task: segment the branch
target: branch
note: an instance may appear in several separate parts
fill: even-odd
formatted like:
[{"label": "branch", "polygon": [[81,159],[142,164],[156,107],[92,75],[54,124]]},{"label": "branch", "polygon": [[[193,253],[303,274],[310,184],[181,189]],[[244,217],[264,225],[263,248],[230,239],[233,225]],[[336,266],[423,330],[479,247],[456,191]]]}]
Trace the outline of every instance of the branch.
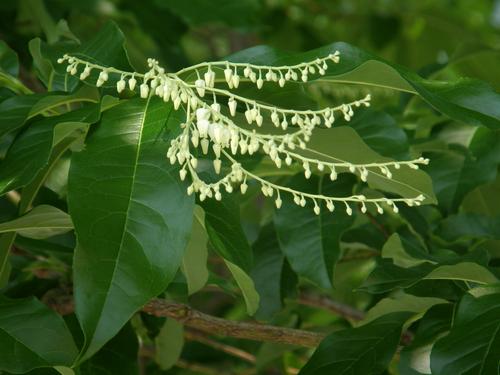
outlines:
[{"label": "branch", "polygon": [[364,313],[348,305],[338,302],[326,297],[306,295],[307,294],[302,294],[299,298],[297,302],[300,304],[323,309],[327,310],[341,316],[342,318],[358,321],[364,319]]},{"label": "branch", "polygon": [[143,311],[149,314],[159,317],[168,317],[176,320],[186,326],[211,334],[251,340],[279,343],[307,347],[317,347],[326,334],[296,329],[287,328],[260,324],[232,321],[205,314],[186,305],[180,303],[159,299],[154,299],[144,306]]},{"label": "branch", "polygon": [[221,351],[232,356],[243,360],[252,364],[256,364],[256,357],[250,353],[238,348],[225,344],[219,342],[211,339],[207,337],[202,334],[191,331],[186,331],[184,336],[187,340],[196,341]]}]

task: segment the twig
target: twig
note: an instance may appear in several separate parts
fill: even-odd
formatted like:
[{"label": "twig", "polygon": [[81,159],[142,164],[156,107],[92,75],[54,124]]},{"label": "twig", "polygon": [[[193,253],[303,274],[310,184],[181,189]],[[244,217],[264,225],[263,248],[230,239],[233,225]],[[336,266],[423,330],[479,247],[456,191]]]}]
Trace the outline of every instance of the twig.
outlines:
[{"label": "twig", "polygon": [[227,374],[227,372],[219,370],[220,369],[215,369],[195,363],[185,361],[185,360],[180,359],[176,364],[176,366],[185,369],[202,374],[212,375],[216,375]]},{"label": "twig", "polygon": [[386,239],[389,238],[389,234],[384,225],[379,222],[370,212],[366,212],[365,214],[373,225],[379,230]]},{"label": "twig", "polygon": [[298,298],[298,303],[300,304],[327,310],[343,317],[344,318],[357,321],[364,319],[364,313],[348,305],[338,302],[326,297],[314,296],[303,294]]},{"label": "twig", "polygon": [[206,345],[230,355],[243,360],[252,364],[256,364],[256,357],[250,353],[235,347],[225,344],[219,342],[211,339],[202,334],[191,331],[186,331],[184,335],[187,340],[196,341]]},{"label": "twig", "polygon": [[159,299],[154,299],[144,306],[143,311],[152,315],[160,317],[169,317],[176,320],[189,327],[211,334],[258,341],[272,342],[307,347],[317,347],[326,334],[302,330],[253,323],[232,321],[205,314],[186,305],[175,302]]}]

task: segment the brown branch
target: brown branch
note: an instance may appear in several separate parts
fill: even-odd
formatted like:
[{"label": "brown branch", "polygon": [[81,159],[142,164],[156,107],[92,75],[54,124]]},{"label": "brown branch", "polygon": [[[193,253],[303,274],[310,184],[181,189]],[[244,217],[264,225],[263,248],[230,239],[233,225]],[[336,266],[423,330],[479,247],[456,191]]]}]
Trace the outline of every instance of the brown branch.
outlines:
[{"label": "brown branch", "polygon": [[298,298],[298,303],[304,305],[327,310],[341,316],[346,319],[358,321],[364,319],[364,313],[350,306],[333,300],[327,297],[306,295],[307,294],[303,294]]},{"label": "brown branch", "polygon": [[256,357],[250,353],[238,348],[225,344],[219,342],[211,339],[200,333],[192,331],[186,331],[184,336],[187,340],[194,341],[204,344],[217,350],[219,350],[234,357],[241,359],[252,364],[256,364]]},{"label": "brown branch", "polygon": [[386,239],[390,236],[384,225],[377,220],[370,212],[366,212],[365,214],[373,225],[379,230]]},{"label": "brown branch", "polygon": [[180,303],[159,299],[154,299],[144,306],[143,311],[152,315],[160,317],[168,317],[176,320],[189,327],[211,334],[251,340],[279,343],[307,347],[317,347],[325,335],[321,333],[275,326],[243,322],[232,321],[205,314],[186,305]]}]

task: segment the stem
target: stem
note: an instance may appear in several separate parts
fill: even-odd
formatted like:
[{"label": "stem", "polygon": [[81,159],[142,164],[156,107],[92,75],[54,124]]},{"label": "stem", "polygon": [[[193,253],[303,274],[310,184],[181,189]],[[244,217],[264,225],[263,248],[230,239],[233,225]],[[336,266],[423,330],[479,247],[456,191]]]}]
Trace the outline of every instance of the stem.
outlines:
[{"label": "stem", "polygon": [[199,342],[237,358],[241,359],[252,364],[256,364],[256,357],[250,353],[238,348],[225,344],[219,342],[211,339],[207,337],[202,334],[191,331],[187,331],[184,335],[186,339]]},{"label": "stem", "polygon": [[159,299],[154,299],[144,306],[143,311],[152,315],[160,317],[168,317],[176,320],[187,326],[210,334],[226,336],[242,339],[278,343],[306,347],[317,347],[326,334],[295,329],[261,324],[231,321],[205,314],[186,305],[180,303]]}]

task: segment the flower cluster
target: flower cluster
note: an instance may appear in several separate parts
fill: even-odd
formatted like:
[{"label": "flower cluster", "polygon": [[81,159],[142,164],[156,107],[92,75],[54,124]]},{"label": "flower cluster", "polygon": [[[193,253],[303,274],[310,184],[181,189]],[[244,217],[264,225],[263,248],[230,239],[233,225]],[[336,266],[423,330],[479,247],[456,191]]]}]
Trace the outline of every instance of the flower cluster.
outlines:
[{"label": "flower cluster", "polygon": [[[331,162],[307,157],[308,143],[316,126],[331,127],[338,116],[349,122],[357,107],[370,105],[370,94],[360,99],[334,107],[317,110],[296,110],[277,107],[238,95],[231,90],[239,87],[241,82],[253,84],[259,89],[267,82],[283,87],[288,81],[307,82],[311,75],[325,75],[330,63],[339,63],[339,53],[335,52],[326,57],[290,66],[264,66],[224,61],[198,64],[175,73],[168,73],[153,59],[147,59],[150,70],[143,74],[122,71],[111,67],[103,67],[66,54],[57,62],[67,64],[67,72],[73,75],[79,74],[81,80],[88,79],[93,69],[99,73],[95,85],[101,87],[113,76],[119,93],[126,89],[134,90],[138,88],[141,98],[147,98],[153,94],[168,102],[172,102],[174,109],[184,108],[186,115],[180,135],[171,141],[167,156],[171,163],[180,165],[180,178],[184,181],[190,175],[191,183],[187,190],[188,194],[196,193],[201,201],[207,198],[222,199],[221,190],[231,193],[236,184],[244,195],[248,188],[247,180],[252,179],[259,183],[263,194],[274,199],[277,209],[282,205],[282,193],[291,194],[295,203],[300,206],[312,203],[314,212],[319,215],[322,205],[332,212],[337,204],[344,206],[347,214],[352,214],[351,203],[359,204],[362,212],[367,212],[367,205],[373,205],[379,214],[384,212],[383,205],[391,207],[394,212],[399,212],[396,203],[402,202],[410,206],[421,204],[424,199],[422,195],[410,198],[368,198],[363,195],[354,195],[347,197],[336,197],[303,192],[270,182],[244,168],[237,158],[243,155],[263,152],[277,167],[300,165],[306,178],[310,178],[314,170],[328,175],[333,182],[337,177],[339,170],[357,174],[362,182],[366,182],[370,173],[381,174],[390,179],[394,170],[404,167],[418,169],[420,164],[428,164],[428,159],[420,158],[409,161],[393,161],[377,163],[357,164],[346,162]],[[232,165],[217,182],[209,183],[200,178],[198,171],[198,160],[195,155],[208,155],[212,156],[213,169],[218,176],[223,173],[223,159]],[[197,78],[191,81],[180,78],[189,73]],[[263,131],[266,126],[276,128],[272,135]]]}]

